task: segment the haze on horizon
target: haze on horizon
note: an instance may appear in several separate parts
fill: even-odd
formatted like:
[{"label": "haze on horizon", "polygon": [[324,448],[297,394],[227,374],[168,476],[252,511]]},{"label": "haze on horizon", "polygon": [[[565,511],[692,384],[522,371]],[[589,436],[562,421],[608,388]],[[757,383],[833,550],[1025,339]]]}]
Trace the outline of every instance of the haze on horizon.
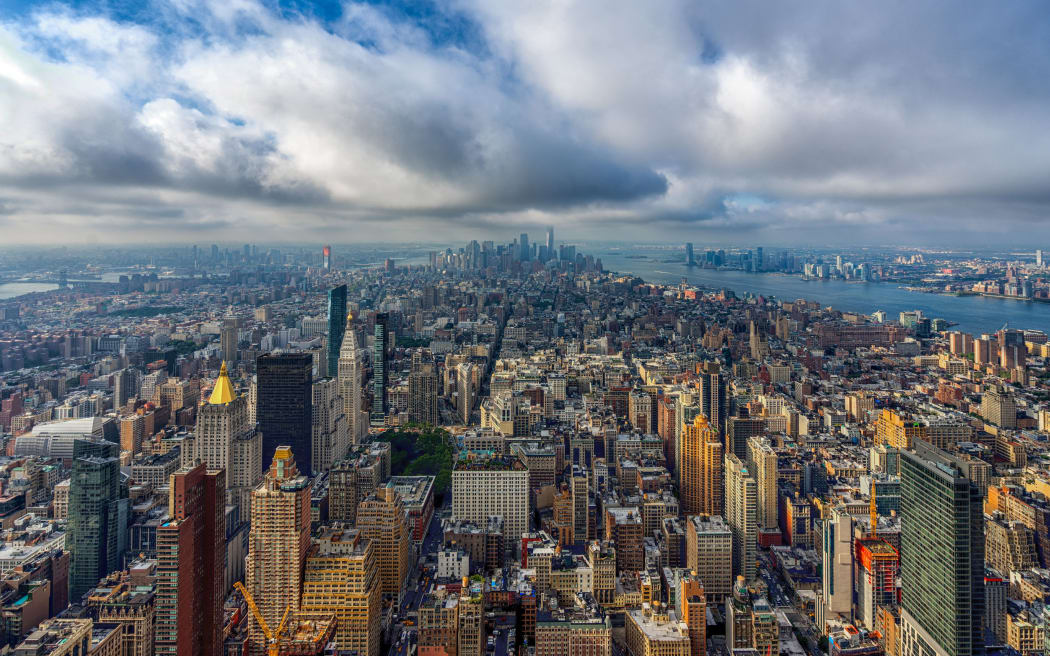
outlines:
[{"label": "haze on horizon", "polygon": [[0,244],[248,241],[407,242],[508,237],[554,224],[558,237],[785,245],[853,243],[1041,247],[1050,221],[1050,6],[1034,0],[1009,3],[661,2],[317,2],[276,3],[241,0],[93,1],[58,3],[13,0],[0,7]]}]

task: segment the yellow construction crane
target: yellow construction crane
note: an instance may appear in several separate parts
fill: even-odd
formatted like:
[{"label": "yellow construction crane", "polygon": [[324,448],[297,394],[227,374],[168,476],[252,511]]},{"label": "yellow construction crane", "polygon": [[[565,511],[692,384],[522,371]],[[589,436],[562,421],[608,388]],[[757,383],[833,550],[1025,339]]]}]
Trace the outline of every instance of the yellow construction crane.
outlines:
[{"label": "yellow construction crane", "polygon": [[284,631],[291,609],[291,605],[287,606],[281,620],[276,632],[272,632],[259,610],[252,596],[240,581],[234,583],[236,588],[242,594],[249,608],[259,624],[268,643],[268,656],[279,656],[279,645],[280,638]]}]

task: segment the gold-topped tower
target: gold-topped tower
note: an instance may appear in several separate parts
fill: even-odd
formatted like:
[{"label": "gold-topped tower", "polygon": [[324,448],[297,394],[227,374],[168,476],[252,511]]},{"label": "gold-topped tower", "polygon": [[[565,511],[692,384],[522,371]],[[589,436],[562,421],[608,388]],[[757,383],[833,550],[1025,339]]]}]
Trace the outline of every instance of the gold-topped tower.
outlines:
[{"label": "gold-topped tower", "polygon": [[209,400],[210,405],[225,405],[235,400],[237,396],[230,381],[225,361],[223,361],[221,366],[219,375],[217,379]]}]

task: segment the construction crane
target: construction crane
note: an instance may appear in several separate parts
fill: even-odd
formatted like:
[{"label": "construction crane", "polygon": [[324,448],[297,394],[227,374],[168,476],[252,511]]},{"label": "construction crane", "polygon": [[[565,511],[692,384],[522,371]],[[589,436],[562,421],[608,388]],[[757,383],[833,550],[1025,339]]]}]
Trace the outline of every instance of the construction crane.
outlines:
[{"label": "construction crane", "polygon": [[284,631],[291,611],[291,605],[287,606],[281,620],[276,632],[272,632],[259,610],[252,596],[240,581],[234,583],[236,588],[242,594],[250,610],[256,619],[267,640],[268,646],[268,656],[279,656],[280,638]]}]

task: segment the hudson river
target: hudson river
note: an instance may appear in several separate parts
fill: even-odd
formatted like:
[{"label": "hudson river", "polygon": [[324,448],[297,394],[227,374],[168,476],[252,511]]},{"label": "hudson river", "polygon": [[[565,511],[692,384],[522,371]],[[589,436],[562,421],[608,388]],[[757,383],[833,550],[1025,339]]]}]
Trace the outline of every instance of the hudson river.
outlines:
[{"label": "hudson river", "polygon": [[732,289],[739,297],[748,292],[757,295],[772,296],[785,301],[807,299],[842,310],[870,314],[881,309],[894,321],[901,311],[922,310],[925,317],[942,318],[959,324],[953,328],[974,334],[991,333],[1001,329],[1006,322],[1012,328],[1050,331],[1050,303],[975,296],[951,296],[909,291],[890,283],[862,283],[837,280],[804,280],[800,276],[713,270],[686,266],[680,259],[673,262],[665,261],[682,254],[679,250],[614,250],[605,248],[584,250],[602,258],[605,270],[637,275],[646,281],[667,284],[680,282],[684,278],[690,283],[714,289]]}]

